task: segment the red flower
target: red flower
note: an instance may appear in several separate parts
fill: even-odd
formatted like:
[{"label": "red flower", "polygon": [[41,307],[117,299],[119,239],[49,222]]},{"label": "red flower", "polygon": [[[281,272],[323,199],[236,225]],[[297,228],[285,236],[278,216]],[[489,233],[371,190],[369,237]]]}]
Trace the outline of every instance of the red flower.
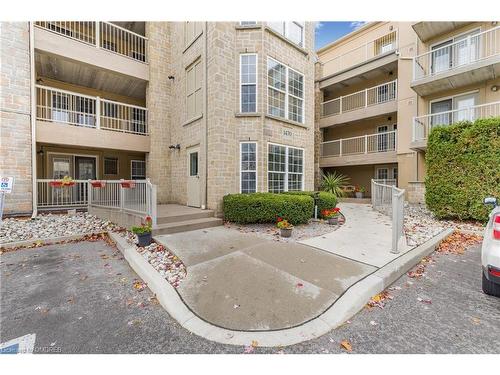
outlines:
[{"label": "red flower", "polygon": [[340,208],[336,207],[332,210],[335,212],[340,212]]},{"label": "red flower", "polygon": [[278,217],[277,220],[279,222],[283,221],[284,220],[280,217]]}]

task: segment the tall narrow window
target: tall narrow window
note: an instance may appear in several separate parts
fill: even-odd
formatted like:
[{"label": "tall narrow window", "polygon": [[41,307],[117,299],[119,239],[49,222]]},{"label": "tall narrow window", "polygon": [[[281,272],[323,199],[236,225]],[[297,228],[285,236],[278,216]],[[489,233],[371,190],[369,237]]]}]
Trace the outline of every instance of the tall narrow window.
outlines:
[{"label": "tall narrow window", "polygon": [[186,89],[187,93],[187,120],[193,119],[202,115],[202,65],[200,60],[199,60],[189,66],[186,70],[186,75],[187,85]]},{"label": "tall narrow window", "polygon": [[257,144],[254,142],[245,142],[240,144],[240,193],[253,193],[257,191]]},{"label": "tall narrow window", "polygon": [[273,116],[285,118],[295,122],[304,123],[304,118],[303,114],[304,106],[304,79],[303,75],[269,57],[267,62],[268,70],[268,114]]},{"label": "tall narrow window", "polygon": [[184,32],[184,38],[185,46],[187,46],[191,44],[202,32],[202,23],[200,22],[196,22],[188,21],[185,23]]},{"label": "tall narrow window", "polygon": [[240,88],[241,106],[240,111],[245,113],[257,111],[257,54],[242,54],[240,57]]},{"label": "tall narrow window", "polygon": [[269,144],[268,149],[268,188],[269,192],[278,193],[286,191],[299,191],[303,190],[304,157],[303,151],[304,150],[292,147],[273,144]]},{"label": "tall narrow window", "polygon": [[131,179],[145,179],[146,177],[146,162],[143,160],[132,160],[131,163]]}]

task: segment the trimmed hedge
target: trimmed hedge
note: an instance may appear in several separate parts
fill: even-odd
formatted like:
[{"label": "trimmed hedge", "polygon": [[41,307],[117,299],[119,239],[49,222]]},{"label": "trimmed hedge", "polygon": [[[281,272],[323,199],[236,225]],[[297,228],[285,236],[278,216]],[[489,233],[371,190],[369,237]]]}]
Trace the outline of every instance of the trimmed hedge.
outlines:
[{"label": "trimmed hedge", "polygon": [[494,196],[500,199],[500,117],[488,119],[481,119],[474,122],[461,122],[445,127],[438,127],[433,129],[428,139],[426,157],[427,170],[425,199],[428,208],[439,218],[454,218],[462,220],[472,220],[487,221],[489,209],[483,205],[483,199],[487,196]]},{"label": "trimmed hedge", "polygon": [[[318,200],[318,218],[323,218],[321,212],[325,209],[331,209],[336,207],[337,203],[337,198],[334,194],[327,192],[319,191]],[[314,198],[316,192],[312,191],[296,191],[292,192],[281,193],[283,194],[302,195],[307,195]],[[311,216],[312,218],[314,215],[314,206],[313,208],[313,212]]]},{"label": "trimmed hedge", "polygon": [[314,205],[314,201],[310,196],[304,195],[278,194],[270,193],[254,193],[250,194],[230,194],[223,197],[223,205],[224,219],[228,221],[244,224],[251,223],[270,223],[275,222],[278,216],[288,220],[292,224],[298,224],[307,223],[311,217]]}]

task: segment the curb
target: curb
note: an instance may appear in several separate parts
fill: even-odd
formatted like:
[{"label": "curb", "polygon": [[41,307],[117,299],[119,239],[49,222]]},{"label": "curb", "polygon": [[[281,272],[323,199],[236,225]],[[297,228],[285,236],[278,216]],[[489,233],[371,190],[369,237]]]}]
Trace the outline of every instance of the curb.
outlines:
[{"label": "curb", "polygon": [[107,232],[106,231],[102,232],[95,232],[81,234],[77,234],[65,236],[56,237],[40,239],[32,239],[14,242],[0,243],[0,249],[5,250],[3,249],[8,249],[20,247],[26,247],[39,244],[39,246],[54,244],[66,241],[83,239],[85,237],[91,235],[97,235],[102,234]]},{"label": "curb", "polygon": [[116,233],[108,232],[109,236],[116,244],[132,268],[156,296],[161,305],[182,327],[195,334],[208,340],[224,344],[237,345],[249,345],[253,341],[257,341],[259,346],[268,347],[288,346],[310,340],[323,335],[336,328],[361,310],[372,297],[381,292],[420,261],[424,257],[434,251],[438,244],[452,233],[453,229],[446,229],[430,240],[395,259],[373,273],[349,287],[326,311],[319,316],[299,326],[291,328],[266,332],[236,331],[217,327],[201,319],[190,311],[172,286],[136,251],[135,246],[131,246],[123,237]]}]

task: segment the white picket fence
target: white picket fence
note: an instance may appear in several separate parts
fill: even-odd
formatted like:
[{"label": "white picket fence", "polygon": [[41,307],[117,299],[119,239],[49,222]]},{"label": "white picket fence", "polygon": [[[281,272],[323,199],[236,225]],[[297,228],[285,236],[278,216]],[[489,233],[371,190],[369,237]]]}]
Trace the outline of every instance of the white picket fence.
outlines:
[{"label": "white picket fence", "polygon": [[372,179],[371,184],[371,199],[373,209],[391,217],[392,221],[392,244],[391,253],[399,253],[402,248],[406,247],[406,238],[404,230],[404,196],[405,190],[397,188],[395,185],[384,184]]}]

